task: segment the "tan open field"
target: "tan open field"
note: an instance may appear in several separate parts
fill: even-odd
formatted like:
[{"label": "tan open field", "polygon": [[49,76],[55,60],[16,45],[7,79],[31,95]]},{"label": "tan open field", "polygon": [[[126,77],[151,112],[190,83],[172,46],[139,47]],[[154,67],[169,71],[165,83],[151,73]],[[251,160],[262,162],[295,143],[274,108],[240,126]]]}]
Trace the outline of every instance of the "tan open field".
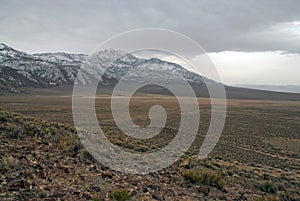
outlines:
[{"label": "tan open field", "polygon": [[[226,121],[222,135],[217,145],[208,158],[212,161],[200,163],[202,168],[210,168],[219,171],[227,167],[225,179],[227,181],[226,188],[229,192],[226,196],[230,198],[236,196],[237,188],[245,194],[249,191],[241,189],[252,189],[248,196],[259,195],[263,193],[252,193],[260,189],[265,192],[273,191],[260,186],[264,182],[272,181],[282,196],[298,196],[300,173],[300,101],[233,100],[228,100]],[[163,148],[173,139],[177,132],[180,118],[179,106],[175,97],[156,95],[136,95],[131,101],[130,107],[131,117],[137,125],[143,127],[149,124],[148,111],[151,106],[158,104],[164,107],[167,113],[168,117],[165,127],[158,135],[148,140],[134,139],[122,133],[115,124],[112,117],[110,107],[110,96],[97,96],[95,106],[99,122],[111,142],[133,152],[151,152]],[[12,112],[17,112],[29,117],[37,117],[52,122],[58,122],[73,125],[72,114],[72,103],[71,96],[35,96],[24,95],[20,96],[0,96],[0,108]],[[197,155],[207,130],[210,118],[210,99],[198,98],[201,115],[200,127],[196,139],[186,155],[190,157]],[[212,193],[212,197],[224,193],[223,190],[218,193]],[[173,174],[181,175],[181,168]],[[179,186],[187,185],[184,183],[173,187],[178,190]],[[162,171],[160,174],[163,178],[168,176]],[[186,191],[186,186],[181,191]],[[127,181],[123,178],[122,182]]]},{"label": "tan open field", "polygon": [[[274,166],[281,165],[278,157],[286,159],[287,164],[284,166],[299,167],[300,127],[300,102],[296,101],[276,101],[254,100],[227,100],[228,108],[226,121],[223,133],[220,141],[213,154],[234,160],[241,160],[245,162],[257,162],[261,159],[268,159],[267,162]],[[0,107],[6,110],[20,113],[26,116],[30,116],[37,117],[54,122],[73,124],[72,115],[72,103],[71,96],[0,96]],[[165,133],[169,137],[175,134],[180,119],[179,106],[176,98],[168,96],[152,95],[137,95],[131,100],[130,109],[131,115],[134,122],[142,127],[149,124],[148,112],[150,107],[157,104],[162,105],[165,109],[168,115]],[[110,107],[110,100],[109,96],[97,96],[96,103],[96,109],[99,122],[108,133],[113,131],[116,127],[112,118]],[[200,98],[198,100],[201,113],[201,122],[199,132],[200,139],[194,146],[198,147],[209,125],[210,113],[210,99]],[[116,130],[116,135],[123,135]]]}]

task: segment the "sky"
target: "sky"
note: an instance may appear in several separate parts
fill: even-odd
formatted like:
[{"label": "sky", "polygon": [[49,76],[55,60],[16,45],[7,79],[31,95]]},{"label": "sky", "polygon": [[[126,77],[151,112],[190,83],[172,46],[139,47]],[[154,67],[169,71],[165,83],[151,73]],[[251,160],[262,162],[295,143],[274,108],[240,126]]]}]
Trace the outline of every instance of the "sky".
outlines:
[{"label": "sky", "polygon": [[[296,0],[249,0],[245,1],[235,0],[222,1],[218,0],[203,1],[199,0],[189,1],[171,0],[159,1],[154,0],[148,1],[80,0],[65,1],[57,0],[0,0],[0,41],[17,49],[31,53],[48,52],[89,53],[101,42],[117,34],[137,28],[161,28],[170,29],[186,35],[194,40],[204,48],[215,65],[223,82],[230,85],[245,84],[299,85],[300,81],[300,1]],[[196,52],[191,54],[195,61],[199,56]]]}]

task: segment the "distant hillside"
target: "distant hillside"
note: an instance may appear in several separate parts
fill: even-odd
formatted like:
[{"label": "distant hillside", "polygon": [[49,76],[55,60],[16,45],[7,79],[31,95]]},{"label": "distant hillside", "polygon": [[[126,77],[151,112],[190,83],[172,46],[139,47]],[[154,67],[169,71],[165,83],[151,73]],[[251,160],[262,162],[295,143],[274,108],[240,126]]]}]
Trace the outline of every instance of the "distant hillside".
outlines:
[{"label": "distant hillside", "polygon": [[[0,43],[0,94],[23,93],[36,93],[49,94],[58,92],[68,94],[72,93],[72,88],[80,68],[81,68],[83,73],[78,77],[78,81],[84,85],[88,85],[94,80],[100,80],[99,85],[99,91],[111,92],[117,82],[125,75],[128,75],[126,81],[137,83],[151,82],[156,83],[161,81],[180,86],[184,80],[188,81],[193,88],[197,96],[202,97],[210,97],[205,83],[209,85],[213,88],[218,89],[222,84],[214,81],[190,71],[175,63],[164,61],[157,58],[142,59],[120,50],[109,49],[97,52],[93,54],[89,61],[92,61],[98,65],[86,69],[84,64],[87,60],[87,55],[81,54],[55,53],[30,54],[16,50],[6,44]],[[300,94],[296,94],[282,93],[242,88],[237,87],[225,86],[227,98],[248,99],[294,100],[300,100]],[[170,94],[169,90],[156,86],[147,86],[140,90],[141,92],[163,94]]]},{"label": "distant hillside", "polygon": [[236,85],[236,87],[250,88],[255,89],[262,90],[275,91],[279,92],[296,93],[300,93],[300,85]]}]

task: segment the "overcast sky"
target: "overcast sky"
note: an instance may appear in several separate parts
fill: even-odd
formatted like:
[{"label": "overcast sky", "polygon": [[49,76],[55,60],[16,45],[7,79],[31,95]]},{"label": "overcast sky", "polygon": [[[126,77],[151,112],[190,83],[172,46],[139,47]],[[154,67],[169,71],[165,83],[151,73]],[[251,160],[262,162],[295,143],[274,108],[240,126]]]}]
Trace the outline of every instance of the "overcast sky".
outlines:
[{"label": "overcast sky", "polygon": [[[170,29],[184,34],[192,38],[205,49],[219,70],[222,80],[228,84],[300,84],[300,1],[296,0],[292,1],[286,0],[251,1],[231,0],[224,1],[218,0],[196,1],[181,1],[177,0],[159,1],[101,1],[75,0],[71,1],[51,0],[25,0],[0,0],[0,41],[20,50],[32,53],[38,52],[61,51],[79,53],[89,53],[102,41],[122,32],[133,29],[149,27]],[[197,59],[197,55],[193,56]]]}]

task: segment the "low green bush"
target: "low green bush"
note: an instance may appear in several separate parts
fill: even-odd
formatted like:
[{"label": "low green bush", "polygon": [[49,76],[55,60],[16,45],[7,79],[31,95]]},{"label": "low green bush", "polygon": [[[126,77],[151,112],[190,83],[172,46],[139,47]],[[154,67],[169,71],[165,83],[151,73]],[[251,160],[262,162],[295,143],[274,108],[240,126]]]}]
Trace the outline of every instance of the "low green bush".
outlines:
[{"label": "low green bush", "polygon": [[185,178],[186,178],[195,184],[202,184],[210,186],[215,187],[218,189],[224,189],[224,182],[220,173],[215,172],[211,171],[203,170],[198,169],[200,170],[191,170],[187,171],[183,174]]},{"label": "low green bush", "polygon": [[257,188],[262,191],[267,193],[276,194],[278,190],[278,188],[276,184],[270,181],[266,181],[261,183],[260,183],[256,185]]},{"label": "low green bush", "polygon": [[117,200],[118,201],[126,201],[130,199],[131,197],[129,193],[127,191],[123,190],[118,190],[114,192],[109,195],[110,198],[113,199]]}]

